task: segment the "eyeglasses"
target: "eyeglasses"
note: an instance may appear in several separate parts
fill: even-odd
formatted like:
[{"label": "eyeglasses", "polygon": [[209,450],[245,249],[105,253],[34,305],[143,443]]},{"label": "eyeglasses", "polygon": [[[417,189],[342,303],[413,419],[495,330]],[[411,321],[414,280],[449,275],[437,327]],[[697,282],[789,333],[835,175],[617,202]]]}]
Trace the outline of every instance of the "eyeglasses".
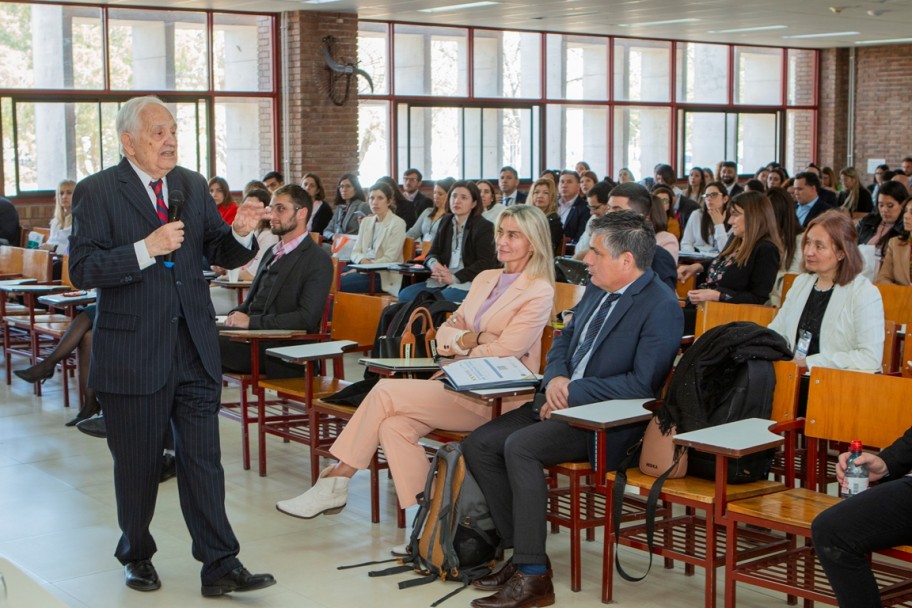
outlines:
[{"label": "eyeglasses", "polygon": [[702,198],[705,200],[710,200],[721,196],[723,195],[719,192],[710,192],[702,194]]},{"label": "eyeglasses", "polygon": [[606,205],[601,204],[597,204],[599,205],[587,205],[589,210],[592,211],[596,211],[600,209]]}]

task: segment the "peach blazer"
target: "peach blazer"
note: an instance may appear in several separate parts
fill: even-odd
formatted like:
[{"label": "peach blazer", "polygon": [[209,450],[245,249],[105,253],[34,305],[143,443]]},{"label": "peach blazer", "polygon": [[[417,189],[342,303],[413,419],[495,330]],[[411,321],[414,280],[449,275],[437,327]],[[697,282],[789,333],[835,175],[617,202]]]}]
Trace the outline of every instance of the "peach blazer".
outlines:
[{"label": "peach blazer", "polygon": [[[496,334],[498,338],[493,342],[476,347],[471,352],[471,357],[490,356],[514,356],[520,359],[527,368],[536,373],[540,370],[542,332],[552,313],[554,298],[554,288],[546,279],[529,279],[526,274],[521,274],[496,302],[481,316],[480,331]],[[465,322],[454,325],[446,322],[437,333],[438,349],[443,356],[457,355],[453,345],[465,330],[474,331],[475,318],[482,305],[496,286],[503,269],[494,269],[481,272],[474,280],[466,298],[457,311],[463,318]]]},{"label": "peach blazer", "polygon": [[912,243],[909,241],[903,241],[897,237],[893,237],[889,241],[881,267],[875,279],[874,283],[887,284],[910,285],[910,250],[912,250]]}]

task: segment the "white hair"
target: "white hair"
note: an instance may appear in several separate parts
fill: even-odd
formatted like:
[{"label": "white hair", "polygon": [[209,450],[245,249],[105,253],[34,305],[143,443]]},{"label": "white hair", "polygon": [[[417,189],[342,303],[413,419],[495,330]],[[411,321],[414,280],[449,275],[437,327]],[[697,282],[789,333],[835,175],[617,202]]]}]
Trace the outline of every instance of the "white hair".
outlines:
[{"label": "white hair", "polygon": [[170,112],[166,105],[157,97],[153,96],[144,96],[130,99],[119,109],[116,120],[116,129],[118,140],[120,142],[120,152],[122,156],[127,156],[122,143],[122,135],[127,132],[135,136],[141,127],[140,115],[145,108],[152,105],[158,105]]}]

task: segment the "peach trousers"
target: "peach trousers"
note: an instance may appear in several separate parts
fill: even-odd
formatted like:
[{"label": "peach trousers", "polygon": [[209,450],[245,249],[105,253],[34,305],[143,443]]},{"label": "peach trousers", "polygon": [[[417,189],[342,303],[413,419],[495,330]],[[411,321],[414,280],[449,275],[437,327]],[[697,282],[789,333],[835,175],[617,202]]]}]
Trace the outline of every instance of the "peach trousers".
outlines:
[{"label": "peach trousers", "polygon": [[[490,420],[491,411],[488,405],[444,388],[442,382],[435,380],[383,379],[369,393],[331,447],[330,452],[342,462],[358,469],[367,469],[378,445],[382,446],[392,475],[400,505],[405,508],[416,504],[416,496],[423,491],[430,466],[425,450],[417,441],[434,429],[465,432],[472,431]],[[505,413],[521,405],[528,399],[515,397],[504,401],[502,411]]]}]

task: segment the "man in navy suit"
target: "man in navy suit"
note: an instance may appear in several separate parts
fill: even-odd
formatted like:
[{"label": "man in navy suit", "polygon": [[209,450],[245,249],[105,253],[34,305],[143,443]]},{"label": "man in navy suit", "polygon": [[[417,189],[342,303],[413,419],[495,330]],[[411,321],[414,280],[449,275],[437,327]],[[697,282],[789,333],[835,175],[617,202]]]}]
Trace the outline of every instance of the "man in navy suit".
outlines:
[{"label": "man in navy suit", "polygon": [[[684,320],[675,295],[649,269],[656,246],[653,230],[642,216],[630,211],[618,211],[592,221],[590,250],[585,259],[593,281],[574,310],[573,318],[550,348],[543,381],[545,401],[537,414],[531,402],[480,427],[463,443],[466,462],[484,494],[504,546],[515,548],[511,560],[498,572],[472,583],[482,590],[499,590],[497,594],[471,602],[474,608],[505,608],[553,604],[554,596],[549,562],[545,551],[547,491],[543,468],[562,462],[586,460],[590,455],[591,433],[550,418],[553,411],[604,400],[657,397],[679,348]],[[629,446],[643,433],[641,426],[610,432],[605,458],[607,468],[615,468]]]},{"label": "man in navy suit", "polygon": [[526,204],[527,194],[519,191],[518,188],[520,182],[516,169],[511,166],[504,166],[501,170],[499,176],[499,184],[502,194],[501,203],[506,206],[517,204]]},{"label": "man in navy suit", "polygon": [[[139,97],[126,102],[118,113],[116,126],[124,158],[119,164],[84,179],[75,188],[73,206],[74,224],[70,250],[70,274],[76,286],[99,289],[89,381],[105,411],[108,444],[113,456],[118,519],[122,534],[114,554],[125,567],[126,586],[139,591],[154,591],[162,585],[150,559],[157,549],[149,530],[155,507],[163,445],[169,426],[173,431],[180,503],[193,543],[193,555],[201,564],[202,595],[208,596],[259,589],[276,583],[271,574],[250,574],[237,559],[239,545],[226,516],[218,428],[221,371],[214,311],[200,268],[202,258],[225,268],[236,268],[253,257],[256,245],[251,233],[265,213],[261,203],[244,202],[231,228],[221,220],[202,175],[177,166],[176,122],[167,107],[155,97]],[[168,222],[169,216],[183,198],[181,220]]]},{"label": "man in navy suit", "polygon": [[819,178],[811,171],[798,173],[795,177],[794,186],[794,196],[796,200],[796,214],[802,227],[807,226],[809,222],[831,208],[823,199],[821,195],[822,189]]}]

